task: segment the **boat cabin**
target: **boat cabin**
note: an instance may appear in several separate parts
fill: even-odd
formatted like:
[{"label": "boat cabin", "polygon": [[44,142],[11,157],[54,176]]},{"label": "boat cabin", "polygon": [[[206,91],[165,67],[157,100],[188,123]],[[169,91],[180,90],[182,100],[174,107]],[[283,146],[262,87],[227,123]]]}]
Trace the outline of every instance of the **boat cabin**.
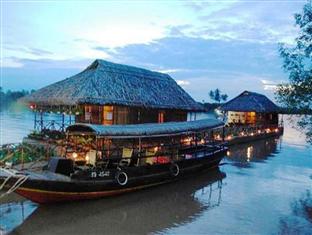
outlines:
[{"label": "boat cabin", "polygon": [[223,126],[223,122],[213,119],[204,119],[204,120],[185,122],[187,123],[176,122],[157,124],[117,125],[107,126],[91,124],[76,124],[72,125],[67,128],[67,145],[63,152],[63,156],[74,160],[77,165],[100,166],[107,168],[122,166],[142,166],[174,162],[186,159],[198,158],[206,156],[209,151],[213,153],[216,147],[213,134],[213,130]]}]

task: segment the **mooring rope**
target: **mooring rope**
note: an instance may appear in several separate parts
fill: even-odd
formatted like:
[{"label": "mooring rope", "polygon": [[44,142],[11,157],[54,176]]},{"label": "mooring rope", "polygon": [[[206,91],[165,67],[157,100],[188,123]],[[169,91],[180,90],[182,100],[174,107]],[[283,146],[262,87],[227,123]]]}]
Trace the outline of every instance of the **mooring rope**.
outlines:
[{"label": "mooring rope", "polygon": [[6,184],[11,178],[16,177],[17,177],[17,179],[15,183],[5,192],[0,195],[0,199],[1,198],[13,192],[21,186],[28,178],[28,176],[27,175],[19,174],[18,175],[18,171],[6,169],[4,168],[0,168],[0,171],[3,171],[7,173],[8,175],[7,177],[1,185],[0,188],[0,190],[2,190]]}]

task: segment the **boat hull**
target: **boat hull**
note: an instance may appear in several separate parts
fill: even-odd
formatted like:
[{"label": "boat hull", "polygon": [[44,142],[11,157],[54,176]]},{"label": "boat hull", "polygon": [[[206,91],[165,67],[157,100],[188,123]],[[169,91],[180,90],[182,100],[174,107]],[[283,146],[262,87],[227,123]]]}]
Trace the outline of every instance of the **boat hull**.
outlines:
[{"label": "boat hull", "polygon": [[57,202],[70,201],[93,199],[117,195],[167,183],[181,179],[181,178],[193,175],[200,171],[218,167],[227,150],[226,148],[223,148],[210,155],[198,158],[185,160],[176,162],[179,169],[177,176],[176,171],[172,173],[172,165],[171,163],[148,166],[136,167],[130,167],[122,168],[121,171],[127,174],[128,179],[125,185],[121,185],[116,179],[116,172],[112,172],[110,177],[99,179],[74,179],[65,181],[57,180],[45,180],[29,178],[22,186],[18,188],[15,192],[24,197],[40,204]]}]

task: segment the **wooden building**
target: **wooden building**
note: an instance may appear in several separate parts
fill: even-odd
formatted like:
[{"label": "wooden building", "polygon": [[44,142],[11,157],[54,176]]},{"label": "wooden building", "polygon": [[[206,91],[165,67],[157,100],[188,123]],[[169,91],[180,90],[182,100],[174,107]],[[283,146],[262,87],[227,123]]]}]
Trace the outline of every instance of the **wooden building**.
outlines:
[{"label": "wooden building", "polygon": [[221,110],[226,114],[228,124],[242,125],[278,125],[278,118],[279,108],[269,99],[265,96],[261,94],[249,91],[245,91],[239,95],[221,106]]},{"label": "wooden building", "polygon": [[23,99],[35,110],[40,112],[53,110],[62,113],[70,113],[76,115],[76,122],[108,125],[121,124],[158,123],[166,122],[187,121],[187,114],[197,112],[204,111],[203,107],[192,99],[169,75],[140,68],[119,64],[97,59],[88,67],[78,74],[61,81],[45,87],[31,94]]}]

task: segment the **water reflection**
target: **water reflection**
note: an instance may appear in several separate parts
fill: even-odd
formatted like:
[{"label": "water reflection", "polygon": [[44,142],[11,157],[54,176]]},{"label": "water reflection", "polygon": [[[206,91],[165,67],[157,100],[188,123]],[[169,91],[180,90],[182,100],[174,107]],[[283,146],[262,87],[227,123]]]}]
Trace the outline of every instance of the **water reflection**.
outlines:
[{"label": "water reflection", "polygon": [[312,195],[311,190],[307,190],[299,199],[293,201],[291,204],[292,215],[285,216],[281,218],[279,223],[280,227],[280,234],[311,234],[312,228]]},{"label": "water reflection", "polygon": [[23,223],[28,216],[37,208],[37,204],[33,203],[29,201],[21,201],[17,202],[13,202],[1,203],[0,206],[0,234],[3,234],[12,230],[16,227]]},{"label": "water reflection", "polygon": [[166,185],[124,195],[117,197],[91,201],[66,204],[60,204],[45,206],[41,206],[19,227],[12,234],[99,234],[145,234],[153,232],[157,232],[192,221],[206,211],[219,206],[221,202],[222,180],[226,175],[219,170],[197,175],[196,178],[189,178]]},{"label": "water reflection", "polygon": [[281,140],[276,138],[269,138],[265,139],[243,144],[232,146],[230,146],[228,151],[227,154],[227,160],[229,160],[232,164],[233,165],[244,168],[251,167],[251,162],[262,162],[280,152],[281,148]]}]

